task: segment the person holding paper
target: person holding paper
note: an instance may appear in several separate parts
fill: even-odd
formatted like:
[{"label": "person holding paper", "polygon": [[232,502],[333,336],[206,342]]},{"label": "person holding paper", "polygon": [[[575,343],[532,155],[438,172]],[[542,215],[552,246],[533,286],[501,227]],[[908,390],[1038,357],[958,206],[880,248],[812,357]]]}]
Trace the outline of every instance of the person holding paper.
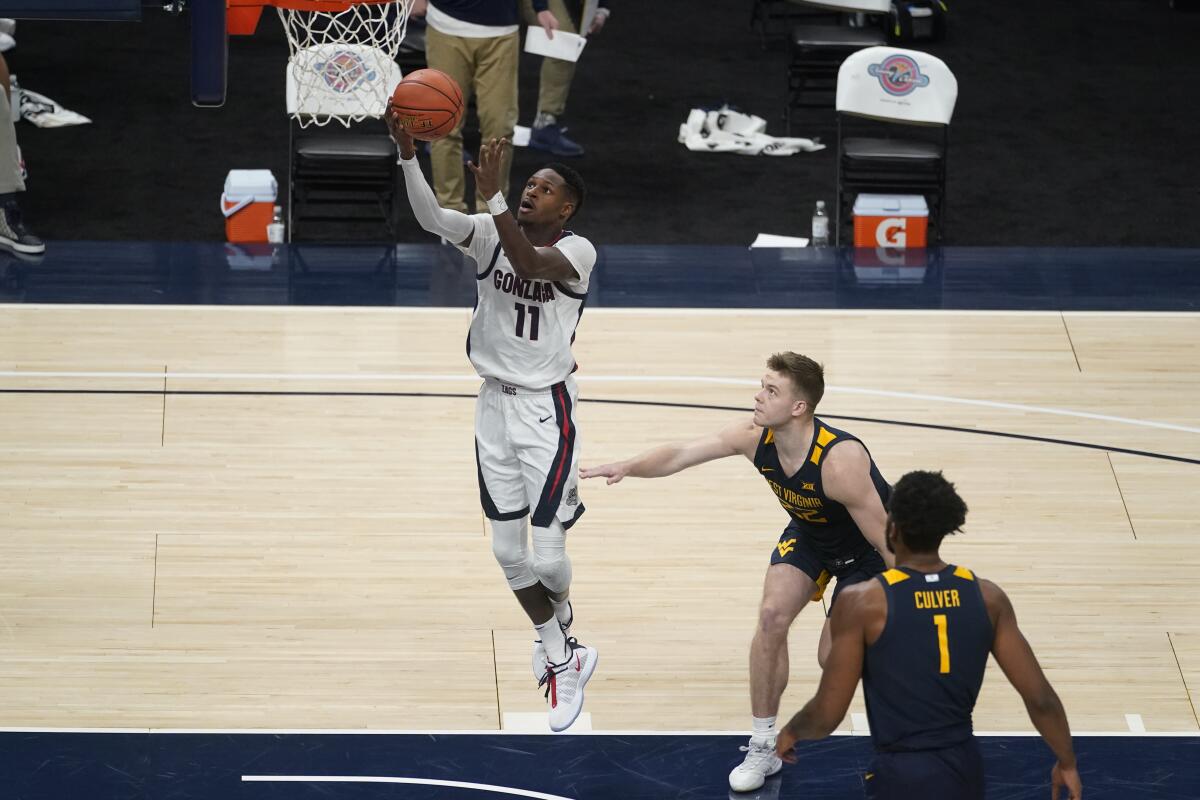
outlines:
[{"label": "person holding paper", "polygon": [[[574,61],[547,57],[543,59],[539,83],[538,111],[533,123],[529,147],[545,151],[561,157],[578,157],[584,155],[584,148],[566,136],[560,120],[564,113],[576,65]],[[575,34],[586,29],[586,35],[595,34],[603,28],[610,14],[606,0],[552,0],[548,0],[550,15],[536,13],[533,0],[522,0],[524,15],[529,24],[540,24],[552,39],[555,30]],[[549,15],[555,24],[543,24]]]},{"label": "person holding paper", "polygon": [[[462,88],[464,103],[474,96],[483,140],[511,140],[518,113],[519,11],[516,0],[428,0],[426,11],[426,55],[428,66],[449,74]],[[461,122],[449,135],[430,144],[434,187],[438,202],[442,207],[462,212],[469,212],[465,197],[465,174],[463,162],[462,127]],[[553,27],[555,18],[547,8],[547,0],[529,0],[532,12],[543,27]],[[500,191],[504,196],[508,192],[512,150],[504,150],[499,167]],[[488,199],[476,191],[475,207],[482,208]]]}]

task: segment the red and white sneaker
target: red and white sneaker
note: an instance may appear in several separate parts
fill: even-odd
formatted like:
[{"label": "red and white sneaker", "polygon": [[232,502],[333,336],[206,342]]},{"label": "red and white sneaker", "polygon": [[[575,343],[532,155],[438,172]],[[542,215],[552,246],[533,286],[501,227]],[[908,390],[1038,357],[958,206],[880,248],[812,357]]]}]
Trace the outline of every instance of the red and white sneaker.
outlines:
[{"label": "red and white sneaker", "polygon": [[566,730],[575,722],[582,710],[584,699],[584,687],[594,672],[599,656],[594,648],[580,644],[573,637],[567,640],[572,653],[567,660],[558,664],[549,664],[539,682],[539,686],[546,686],[546,697],[550,704],[549,721],[551,729],[556,732]]}]

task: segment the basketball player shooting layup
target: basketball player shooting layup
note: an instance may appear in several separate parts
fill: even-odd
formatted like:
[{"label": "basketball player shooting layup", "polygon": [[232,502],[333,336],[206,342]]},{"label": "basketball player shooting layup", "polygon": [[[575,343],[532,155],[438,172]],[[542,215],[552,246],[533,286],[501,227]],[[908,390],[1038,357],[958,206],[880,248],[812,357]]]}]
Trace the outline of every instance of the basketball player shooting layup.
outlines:
[{"label": "basketball player shooting layup", "polygon": [[[488,213],[469,215],[440,207],[417,162],[413,140],[394,113],[387,114],[388,125],[400,150],[407,194],[416,219],[424,229],[454,244],[477,262],[477,299],[467,339],[468,358],[484,382],[477,398],[475,430],[480,498],[492,528],[494,553],[514,594],[537,631],[532,668],[548,698],[550,727],[557,732],[570,727],[582,709],[585,685],[596,667],[597,651],[571,637],[572,609],[568,597],[572,566],[565,552],[566,532],[585,511],[577,488],[578,436],[574,410],[578,397],[571,346],[584,305],[597,252],[590,241],[563,229],[584,203],[585,189],[581,177],[571,168],[554,163],[534,173],[525,184],[516,216],[509,212],[500,183],[501,161],[509,142],[495,139],[481,146],[479,164],[469,164],[481,194],[488,199]],[[532,554],[527,546],[527,519],[532,527]]]},{"label": "basketball player shooting layup", "polygon": [[[783,766],[775,752],[777,711],[788,680],[787,633],[793,621],[810,600],[818,600],[831,577],[838,578],[831,605],[846,586],[868,580],[885,569],[884,553],[885,504],[889,488],[863,444],[852,435],[829,426],[813,414],[824,392],[823,368],[811,359],[792,352],[771,355],[756,398],[753,419],[739,420],[718,432],[692,442],[660,446],[628,460],[582,470],[581,478],[606,477],[610,485],[626,477],[663,477],[717,458],[742,455],[753,463],[791,518],[772,553],[764,584],[758,624],[750,649],[750,684],[753,730],[744,761],[729,773],[730,787],[736,791],[754,791]],[[829,645],[827,621],[817,653],[822,662]]]}]

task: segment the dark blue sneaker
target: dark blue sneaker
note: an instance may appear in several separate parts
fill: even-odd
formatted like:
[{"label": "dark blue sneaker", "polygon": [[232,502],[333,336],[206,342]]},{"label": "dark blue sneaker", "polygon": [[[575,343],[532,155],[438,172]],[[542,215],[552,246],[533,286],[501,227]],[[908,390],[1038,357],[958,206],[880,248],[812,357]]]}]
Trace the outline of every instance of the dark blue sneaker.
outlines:
[{"label": "dark blue sneaker", "polygon": [[585,151],[581,146],[564,135],[565,129],[556,124],[552,124],[541,128],[534,128],[531,132],[529,147],[540,150],[547,151],[554,155],[567,158],[584,156]]}]

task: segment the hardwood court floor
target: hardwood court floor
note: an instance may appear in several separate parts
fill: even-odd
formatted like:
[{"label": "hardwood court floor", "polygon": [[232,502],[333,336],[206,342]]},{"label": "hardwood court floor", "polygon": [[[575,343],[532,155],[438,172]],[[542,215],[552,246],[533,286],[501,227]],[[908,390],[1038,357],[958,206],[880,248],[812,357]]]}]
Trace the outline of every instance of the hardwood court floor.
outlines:
[{"label": "hardwood court floor", "polygon": [[[494,563],[478,502],[472,446],[474,377],[462,351],[469,312],[462,309],[358,309],[6,306],[0,314],[0,727],[495,729],[545,705],[529,674],[530,632]],[[1004,585],[1077,730],[1125,730],[1132,713],[1151,731],[1200,731],[1194,704],[1200,688],[1200,462],[1199,315],[1119,313],[599,311],[585,313],[578,338],[584,464],[617,459],[656,443],[716,430],[736,412],[671,404],[748,408],[767,354],[792,348],[825,362],[829,389],[819,411],[864,439],[889,480],[914,467],[944,469],[972,507],[966,534],[947,545],[947,556]],[[736,730],[748,715],[746,657],[767,555],[786,519],[750,466],[730,458],[667,479],[583,485],[588,513],[570,535],[578,634],[602,654],[586,705],[596,730]],[[792,632],[792,677],[783,712],[793,712],[816,685],[815,643],[822,616],[815,607],[802,614]],[[1018,698],[992,667],[975,716],[980,730],[1030,730]]]}]

